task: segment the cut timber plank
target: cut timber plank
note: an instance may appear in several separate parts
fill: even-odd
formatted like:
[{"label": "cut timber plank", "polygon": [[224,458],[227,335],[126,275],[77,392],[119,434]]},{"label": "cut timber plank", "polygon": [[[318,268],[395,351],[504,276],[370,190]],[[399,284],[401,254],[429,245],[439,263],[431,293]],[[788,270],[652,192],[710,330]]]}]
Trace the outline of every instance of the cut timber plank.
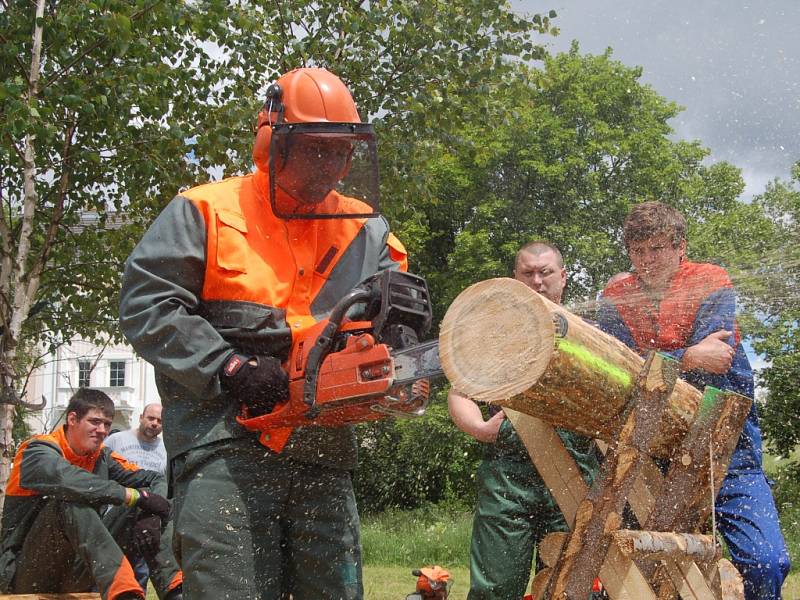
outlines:
[{"label": "cut timber plank", "polygon": [[[627,500],[639,523],[645,523],[655,504],[655,499],[663,484],[663,475],[653,460],[643,459],[640,473]],[[608,444],[600,440],[594,440],[598,448],[604,456],[608,451]]]},{"label": "cut timber plank", "polygon": [[[568,524],[572,529],[578,504],[586,495],[589,489],[582,477],[573,475],[580,472],[576,463],[564,446],[560,438],[552,426],[532,416],[504,408],[505,413],[514,426],[519,437],[526,447],[533,463],[539,472],[545,484],[551,491]],[[599,571],[599,576],[612,600],[656,600],[655,595],[645,578],[636,565],[622,555],[615,546],[608,553]],[[549,568],[547,577],[537,575],[534,582],[538,579],[537,585],[547,585],[552,571]],[[650,504],[653,499],[648,495]],[[651,467],[656,468],[650,460]]]},{"label": "cut timber plank", "polygon": [[717,597],[707,583],[703,574],[692,560],[685,558],[670,559],[665,561],[666,570],[674,586],[683,600],[717,600]]},{"label": "cut timber plank", "polygon": [[734,565],[727,559],[720,559],[718,563],[718,570],[721,589],[721,596],[722,600],[744,600],[744,587],[743,578]]},{"label": "cut timber plank", "polygon": [[656,600],[656,596],[649,583],[635,564],[624,556],[615,545],[611,545],[608,549],[605,559],[600,569],[599,576],[611,600]]},{"label": "cut timber plank", "polygon": [[589,488],[581,476],[580,469],[564,446],[554,427],[535,417],[510,409],[504,409],[505,414],[514,427],[518,436],[525,446],[536,469],[542,478],[562,512],[568,527],[572,528],[578,506],[587,493]]}]

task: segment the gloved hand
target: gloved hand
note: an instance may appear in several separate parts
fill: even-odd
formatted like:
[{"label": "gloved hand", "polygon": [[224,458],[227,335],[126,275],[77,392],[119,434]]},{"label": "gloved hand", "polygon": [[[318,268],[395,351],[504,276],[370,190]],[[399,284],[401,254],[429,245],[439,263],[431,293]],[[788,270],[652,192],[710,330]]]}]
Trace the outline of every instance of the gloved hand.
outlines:
[{"label": "gloved hand", "polygon": [[233,354],[222,369],[221,382],[224,389],[236,399],[244,403],[247,408],[250,417],[260,416],[271,412],[277,403],[284,401],[288,396],[288,377],[277,358],[264,355],[253,356],[249,357],[239,354]]},{"label": "gloved hand", "polygon": [[160,495],[149,492],[145,490],[138,490],[139,497],[135,504],[146,516],[154,515],[165,520],[169,518],[171,506],[168,500]]},{"label": "gloved hand", "polygon": [[158,553],[160,547],[161,527],[161,518],[156,514],[151,514],[140,517],[135,523],[133,527],[133,541],[136,548],[149,565]]}]

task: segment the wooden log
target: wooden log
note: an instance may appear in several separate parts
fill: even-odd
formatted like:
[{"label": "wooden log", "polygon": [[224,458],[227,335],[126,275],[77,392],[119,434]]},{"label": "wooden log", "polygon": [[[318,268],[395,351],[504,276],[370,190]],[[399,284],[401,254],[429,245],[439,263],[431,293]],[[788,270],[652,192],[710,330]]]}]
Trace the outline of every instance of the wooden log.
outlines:
[{"label": "wooden log", "polygon": [[[553,425],[614,443],[631,395],[632,387],[643,365],[643,359],[622,343],[533,291],[524,284],[513,279],[502,278],[484,281],[467,288],[454,300],[443,320],[440,331],[440,357],[444,371],[455,389],[476,400],[492,402],[538,417]],[[688,431],[700,404],[700,393],[686,382],[679,380],[671,396],[651,452],[666,457]]]},{"label": "wooden log", "polygon": [[[560,438],[552,426],[534,417],[508,409],[504,409],[528,451],[533,462],[562,512],[567,523],[572,529],[579,504],[588,493],[589,488],[581,476],[577,464],[565,448]],[[611,546],[600,568],[599,576],[612,600],[656,600],[655,595],[643,574],[635,564],[620,553],[616,546]],[[552,569],[547,569],[548,577],[533,581],[539,586],[547,584]],[[634,486],[634,495],[641,479]],[[560,536],[569,534],[557,533],[550,535]],[[656,468],[650,460],[650,467]],[[648,501],[653,501],[648,495]]]},{"label": "wooden log", "polygon": [[533,600],[546,600],[544,595],[552,572],[552,568],[544,568],[538,571],[537,571],[531,583],[530,594]]},{"label": "wooden log", "polygon": [[[750,399],[730,392],[723,392],[707,387],[703,397],[703,408],[672,462],[659,496],[651,514],[644,525],[644,529],[659,531],[687,531],[703,522],[712,511],[712,497],[716,497],[751,404]],[[710,478],[712,458],[714,465],[714,489],[712,493]]]},{"label": "wooden log", "polygon": [[[663,482],[663,475],[654,461],[652,459],[643,461],[641,472],[635,483],[631,492],[627,499],[629,505],[639,523],[645,523],[651,512],[655,504],[655,499],[661,489]],[[608,446],[604,441],[596,440],[595,443],[602,454],[606,455],[608,451]]]},{"label": "wooden log", "polygon": [[624,555],[635,560],[663,560],[679,556],[687,556],[694,560],[709,560],[715,557],[717,550],[713,539],[707,535],[683,533],[630,530],[619,530],[612,533],[612,537]]},{"label": "wooden log", "polygon": [[578,599],[588,596],[593,579],[597,574],[611,543],[610,534],[619,528],[626,499],[648,458],[644,452],[657,432],[677,378],[677,364],[651,352],[634,389],[637,398],[625,420],[615,449],[607,455],[594,485],[580,505],[568,543],[560,558],[547,592],[554,598]]}]

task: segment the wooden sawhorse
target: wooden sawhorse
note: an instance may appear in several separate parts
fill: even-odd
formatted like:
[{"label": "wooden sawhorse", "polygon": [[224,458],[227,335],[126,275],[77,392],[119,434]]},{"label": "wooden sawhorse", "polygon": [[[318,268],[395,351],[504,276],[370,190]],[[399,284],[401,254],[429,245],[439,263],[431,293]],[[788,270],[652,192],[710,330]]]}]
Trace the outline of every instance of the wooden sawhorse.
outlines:
[{"label": "wooden sawhorse", "polygon": [[[539,600],[587,600],[595,577],[599,577],[612,600],[739,600],[744,598],[742,578],[732,564],[722,557],[714,538],[699,533],[713,513],[713,499],[719,490],[752,401],[737,394],[707,388],[692,427],[670,459],[668,471],[664,476],[647,452],[657,431],[678,373],[675,361],[651,352],[633,389],[634,399],[623,416],[616,441],[611,444],[591,490],[551,424],[508,408],[503,409],[527,448],[535,466],[561,510],[572,532],[548,534],[540,545],[539,554],[546,566],[533,578],[532,595]],[[643,530],[622,529],[622,514],[627,501]]]}]

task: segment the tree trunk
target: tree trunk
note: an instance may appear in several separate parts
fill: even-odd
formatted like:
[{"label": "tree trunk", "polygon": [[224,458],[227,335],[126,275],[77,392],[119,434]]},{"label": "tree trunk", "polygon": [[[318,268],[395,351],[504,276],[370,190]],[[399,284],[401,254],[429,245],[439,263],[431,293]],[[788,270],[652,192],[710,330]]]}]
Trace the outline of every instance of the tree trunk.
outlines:
[{"label": "tree trunk", "polygon": [[[0,516],[4,504],[6,484],[10,473],[12,459],[14,403],[17,397],[16,392],[15,369],[16,349],[24,322],[28,315],[39,284],[39,274],[30,272],[29,261],[37,195],[35,184],[35,135],[29,132],[25,137],[23,156],[23,208],[18,246],[14,263],[8,272],[3,271],[2,294],[5,298],[13,298],[9,311],[3,320],[7,328],[0,337],[0,397],[4,401],[0,406]],[[28,78],[27,101],[31,110],[35,109],[38,96],[38,85],[41,57],[45,0],[37,0],[32,38],[32,53]]]},{"label": "tree trunk", "polygon": [[[508,278],[486,280],[467,288],[454,300],[443,320],[440,333],[440,356],[444,371],[455,389],[476,400],[490,402],[535,416],[553,425],[610,442],[614,442],[635,381],[644,364],[643,359],[622,343],[533,291],[521,282]],[[691,425],[700,404],[701,392],[679,379],[671,396],[659,427],[659,432],[648,452],[666,457],[671,449],[678,446]]]}]

